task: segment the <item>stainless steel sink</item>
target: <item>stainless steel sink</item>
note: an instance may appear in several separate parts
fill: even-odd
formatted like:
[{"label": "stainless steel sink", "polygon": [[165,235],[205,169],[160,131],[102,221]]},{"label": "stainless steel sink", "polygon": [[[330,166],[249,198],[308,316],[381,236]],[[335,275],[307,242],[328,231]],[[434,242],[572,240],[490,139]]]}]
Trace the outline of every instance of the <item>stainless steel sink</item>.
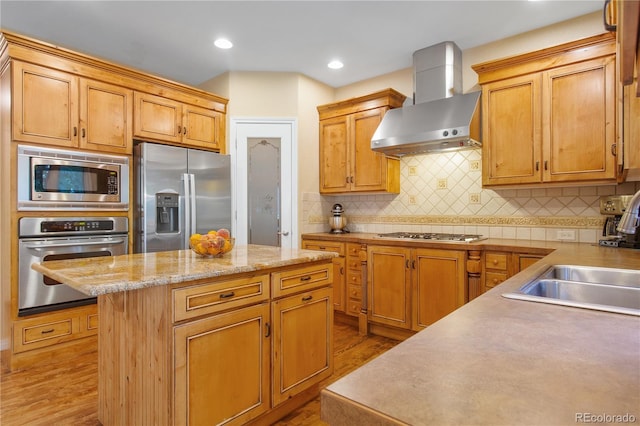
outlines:
[{"label": "stainless steel sink", "polygon": [[640,316],[640,271],[623,269],[564,265],[554,265],[515,292],[502,294],[507,298],[605,311]]}]

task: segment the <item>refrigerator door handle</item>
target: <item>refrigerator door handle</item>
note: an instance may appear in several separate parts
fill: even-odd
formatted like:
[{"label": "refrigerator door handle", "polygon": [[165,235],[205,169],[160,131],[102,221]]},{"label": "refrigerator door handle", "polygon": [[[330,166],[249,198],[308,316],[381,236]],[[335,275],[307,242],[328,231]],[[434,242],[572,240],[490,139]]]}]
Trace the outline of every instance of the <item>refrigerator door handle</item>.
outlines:
[{"label": "refrigerator door handle", "polygon": [[190,228],[189,235],[186,236],[188,241],[190,235],[196,233],[196,200],[195,174],[191,173],[189,174],[190,188],[190,195],[189,199],[191,204],[190,209],[191,216],[190,219]]},{"label": "refrigerator door handle", "polygon": [[189,248],[189,238],[191,234],[191,222],[190,224],[191,216],[191,197],[190,180],[189,176],[191,175],[184,173],[182,177],[184,193],[184,210],[185,208],[184,217],[184,229],[182,230],[183,234],[184,248],[185,249]]}]

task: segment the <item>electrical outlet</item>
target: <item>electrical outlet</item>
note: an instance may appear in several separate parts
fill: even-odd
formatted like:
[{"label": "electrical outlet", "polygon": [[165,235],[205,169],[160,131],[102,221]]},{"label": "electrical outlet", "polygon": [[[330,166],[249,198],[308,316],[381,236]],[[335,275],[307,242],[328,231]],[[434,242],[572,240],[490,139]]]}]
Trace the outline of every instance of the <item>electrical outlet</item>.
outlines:
[{"label": "electrical outlet", "polygon": [[413,205],[417,204],[416,197],[413,195],[409,195],[409,204]]},{"label": "electrical outlet", "polygon": [[476,193],[471,193],[473,194],[469,194],[469,203],[472,204],[480,204],[480,194]]},{"label": "electrical outlet", "polygon": [[416,176],[417,174],[417,167],[415,166],[408,166],[408,175],[411,176]]},{"label": "electrical outlet", "polygon": [[575,241],[576,237],[575,232],[575,230],[558,230],[557,233],[557,240]]},{"label": "electrical outlet", "polygon": [[470,160],[469,163],[469,170],[472,171],[479,171],[480,169],[480,160]]},{"label": "electrical outlet", "polygon": [[437,189],[447,189],[447,180],[446,178],[442,178],[437,180]]}]

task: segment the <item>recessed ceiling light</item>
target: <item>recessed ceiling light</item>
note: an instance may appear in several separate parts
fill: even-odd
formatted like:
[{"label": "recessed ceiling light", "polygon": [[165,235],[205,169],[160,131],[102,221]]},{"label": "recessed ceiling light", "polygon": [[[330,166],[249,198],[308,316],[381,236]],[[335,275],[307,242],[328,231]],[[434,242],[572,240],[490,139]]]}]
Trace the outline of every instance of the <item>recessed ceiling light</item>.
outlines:
[{"label": "recessed ceiling light", "polygon": [[222,49],[229,49],[233,46],[232,42],[227,39],[223,38],[220,38],[214,41],[215,46]]},{"label": "recessed ceiling light", "polygon": [[339,69],[343,67],[344,65],[341,61],[337,60],[331,60],[333,61],[329,62],[327,66],[332,69]]}]

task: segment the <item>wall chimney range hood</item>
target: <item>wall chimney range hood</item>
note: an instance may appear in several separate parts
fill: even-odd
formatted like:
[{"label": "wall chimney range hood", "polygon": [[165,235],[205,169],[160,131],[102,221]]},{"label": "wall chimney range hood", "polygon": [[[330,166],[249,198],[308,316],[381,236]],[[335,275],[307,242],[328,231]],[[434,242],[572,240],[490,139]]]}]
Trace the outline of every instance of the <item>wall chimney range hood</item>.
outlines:
[{"label": "wall chimney range hood", "polygon": [[414,85],[414,105],[387,111],[372,138],[371,145],[372,150],[393,156],[399,156],[424,153],[453,151],[481,146],[480,99],[481,91],[461,95],[462,79],[461,63],[462,53],[454,42],[444,42],[439,44],[416,51],[413,55]]}]

